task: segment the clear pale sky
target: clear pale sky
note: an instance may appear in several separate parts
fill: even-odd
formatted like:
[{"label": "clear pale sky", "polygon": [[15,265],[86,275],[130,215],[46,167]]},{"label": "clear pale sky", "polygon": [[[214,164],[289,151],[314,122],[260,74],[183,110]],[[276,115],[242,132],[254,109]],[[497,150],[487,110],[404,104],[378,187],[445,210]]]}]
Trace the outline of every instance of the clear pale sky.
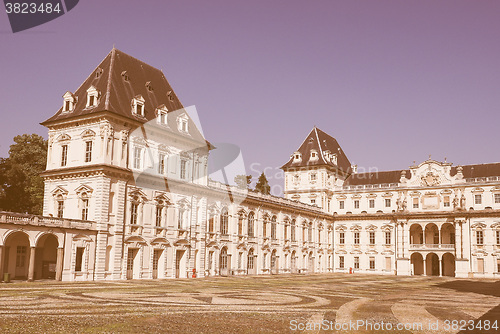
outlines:
[{"label": "clear pale sky", "polygon": [[38,124],[55,113],[62,103],[62,96],[67,90],[75,91],[113,46],[156,67],[161,68],[184,105],[196,105],[205,135],[212,142],[228,142],[241,146],[248,173],[255,175],[265,167],[272,184],[280,185],[284,182],[275,175],[301,143],[314,125],[336,138],[351,161],[361,167],[383,170],[401,169],[426,160],[431,153],[433,159],[460,164],[498,162],[500,107],[500,0],[467,1],[399,1],[135,1],[82,0],[72,11],[53,21],[26,31],[12,34],[5,11],[0,11],[0,109],[3,117],[0,126],[0,156],[5,157],[15,134],[37,133],[47,138],[47,130]]}]

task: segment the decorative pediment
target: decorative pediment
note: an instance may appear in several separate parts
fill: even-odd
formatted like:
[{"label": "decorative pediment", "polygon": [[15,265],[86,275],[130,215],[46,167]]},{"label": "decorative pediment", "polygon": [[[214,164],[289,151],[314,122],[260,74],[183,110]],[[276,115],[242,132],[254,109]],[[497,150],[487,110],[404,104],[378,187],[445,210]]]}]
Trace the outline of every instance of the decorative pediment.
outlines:
[{"label": "decorative pediment", "polygon": [[451,170],[451,163],[444,162],[440,162],[433,160],[429,158],[429,159],[423,162],[417,166],[411,166],[410,169],[411,173],[411,177],[407,184],[411,186],[434,187],[443,184],[451,184],[453,180],[450,174]]},{"label": "decorative pediment", "polygon": [[72,139],[71,138],[68,134],[61,134],[61,135],[57,137],[56,141],[60,142],[64,141],[68,141]]},{"label": "decorative pediment", "polygon": [[343,224],[339,225],[338,224],[335,228],[335,230],[341,231],[345,231],[347,230],[347,226]]},{"label": "decorative pediment", "polygon": [[356,224],[356,225],[351,226],[350,230],[353,231],[361,231],[362,227],[360,225]]},{"label": "decorative pediment", "polygon": [[166,153],[167,154],[171,153],[170,149],[167,145],[163,144],[160,144],[158,147],[158,148],[162,153]]},{"label": "decorative pediment", "polygon": [[360,199],[362,196],[360,194],[356,194],[351,197],[354,199]]},{"label": "decorative pediment", "polygon": [[372,193],[369,194],[365,196],[368,198],[375,198],[378,196],[376,194]]},{"label": "decorative pediment", "polygon": [[475,193],[480,193],[484,192],[484,189],[480,188],[481,187],[477,187],[473,189],[472,192]]},{"label": "decorative pediment", "polygon": [[491,224],[491,228],[494,229],[500,229],[500,222],[496,222],[496,223]]},{"label": "decorative pediment", "polygon": [[154,246],[162,246],[166,247],[170,246],[170,244],[168,240],[162,237],[158,237],[160,238],[156,238],[150,241],[150,244]]},{"label": "decorative pediment", "polygon": [[357,249],[353,250],[349,253],[351,254],[353,254],[358,255],[363,253],[359,250]]},{"label": "decorative pediment", "polygon": [[134,136],[133,138],[132,136],[132,141],[137,144],[141,145],[146,146],[148,145],[147,141],[141,136],[141,137]]},{"label": "decorative pediment", "polygon": [[167,193],[157,191],[155,194],[154,198],[158,203],[161,202],[165,203],[166,204],[171,204],[171,202],[169,198],[166,194]]},{"label": "decorative pediment", "polygon": [[186,198],[182,198],[181,200],[177,201],[177,206],[182,208],[186,208],[190,207],[190,203],[191,204]]},{"label": "decorative pediment", "polygon": [[93,240],[87,235],[79,234],[73,237],[73,241],[78,241],[93,242]]},{"label": "decorative pediment", "polygon": [[346,251],[342,249],[335,251],[336,254],[340,254],[343,255],[347,254],[347,251]]},{"label": "decorative pediment", "polygon": [[141,189],[137,188],[133,188],[131,187],[129,191],[129,198],[134,200],[139,201],[145,202],[147,200],[147,196]]},{"label": "decorative pediment", "polygon": [[147,243],[145,239],[139,236],[130,236],[124,240],[124,243],[128,243],[130,248],[132,246],[130,244],[134,244],[136,246],[140,246],[147,245]]},{"label": "decorative pediment", "polygon": [[95,137],[96,133],[93,131],[89,129],[86,130],[81,133],[81,137],[84,139],[92,138]]},{"label": "decorative pediment", "polygon": [[390,232],[393,228],[393,226],[389,224],[385,224],[381,226],[381,230],[386,232]]},{"label": "decorative pediment", "polygon": [[365,254],[370,255],[375,255],[379,253],[375,250],[369,250],[365,252]]},{"label": "decorative pediment", "polygon": [[215,215],[220,213],[221,209],[216,203],[214,203],[209,206],[208,205],[208,210],[209,214]]},{"label": "decorative pediment", "polygon": [[479,223],[475,223],[471,225],[471,229],[482,229],[486,228],[486,224],[485,224],[481,222],[477,222]]},{"label": "decorative pediment", "polygon": [[189,245],[189,241],[187,239],[183,238],[182,239],[178,239],[178,240],[174,242],[174,246],[178,246],[179,248],[179,246],[186,247]]},{"label": "decorative pediment", "polygon": [[81,194],[85,192],[85,193],[90,194],[94,191],[93,190],[90,186],[83,184],[85,185],[80,185],[79,187],[75,189],[75,191],[77,194]]},{"label": "decorative pediment", "polygon": [[366,230],[371,231],[375,231],[377,228],[377,226],[376,226],[372,224],[368,226],[367,225]]},{"label": "decorative pediment", "polygon": [[62,195],[65,196],[68,194],[68,191],[64,188],[60,186],[59,186],[52,190],[51,193],[54,196]]}]

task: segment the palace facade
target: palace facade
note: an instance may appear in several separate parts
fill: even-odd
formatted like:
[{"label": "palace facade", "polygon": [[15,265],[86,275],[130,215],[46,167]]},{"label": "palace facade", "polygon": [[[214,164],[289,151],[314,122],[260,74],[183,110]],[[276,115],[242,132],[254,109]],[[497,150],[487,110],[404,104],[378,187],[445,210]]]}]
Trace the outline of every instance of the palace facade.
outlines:
[{"label": "palace facade", "polygon": [[[45,186],[43,217],[0,211],[0,275],[7,273],[13,278],[33,280],[50,278],[67,281],[172,278],[293,273],[336,272],[471,277],[498,277],[500,269],[500,163],[458,166],[429,159],[406,170],[358,173],[334,138],[315,127],[282,168],[285,175],[285,198],[265,195],[239,187],[213,181],[208,176],[209,155],[225,147],[216,147],[204,138],[193,117],[194,108],[184,108],[162,72],[114,48],[74,93],[66,92],[63,96],[63,105],[54,115],[42,123],[49,131],[47,168],[43,175]],[[229,159],[212,161],[224,175],[231,174]]]}]

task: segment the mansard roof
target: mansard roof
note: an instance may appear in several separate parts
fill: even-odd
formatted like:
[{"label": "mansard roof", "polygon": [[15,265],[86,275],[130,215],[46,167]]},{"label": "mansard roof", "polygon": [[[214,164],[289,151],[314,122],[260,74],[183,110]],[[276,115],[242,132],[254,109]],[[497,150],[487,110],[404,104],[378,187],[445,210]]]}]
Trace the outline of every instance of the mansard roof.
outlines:
[{"label": "mansard roof", "polygon": [[[462,168],[462,172],[465,178],[477,178],[481,177],[500,176],[500,163],[489,163],[487,164],[483,164],[465,165],[461,166]],[[451,173],[450,171],[451,176],[456,175],[458,166],[456,166],[451,168]]]},{"label": "mansard roof", "polygon": [[[74,93],[77,98],[77,102],[73,111],[64,113],[62,107],[50,118],[41,124],[43,124],[84,115],[100,112],[105,110],[116,114],[135,119],[140,122],[146,122],[155,118],[155,111],[158,106],[165,105],[169,111],[177,110],[183,107],[167,80],[162,71],[147,64],[113,47],[111,51]],[[145,100],[145,112],[144,117],[134,116],[131,112],[131,100],[140,94]],[[97,105],[93,108],[86,107],[86,100],[87,90],[93,86],[101,93]]]},{"label": "mansard roof", "polygon": [[[301,161],[294,161],[293,155],[287,163],[281,167],[282,169],[317,166],[329,166],[337,168],[346,173],[351,173],[351,164],[336,139],[332,137],[316,127],[314,127],[298,149],[297,152],[301,154]],[[327,159],[324,154],[327,151],[336,155],[337,159],[336,164],[333,159]],[[310,159],[312,150],[316,151],[319,159],[312,160]]]}]

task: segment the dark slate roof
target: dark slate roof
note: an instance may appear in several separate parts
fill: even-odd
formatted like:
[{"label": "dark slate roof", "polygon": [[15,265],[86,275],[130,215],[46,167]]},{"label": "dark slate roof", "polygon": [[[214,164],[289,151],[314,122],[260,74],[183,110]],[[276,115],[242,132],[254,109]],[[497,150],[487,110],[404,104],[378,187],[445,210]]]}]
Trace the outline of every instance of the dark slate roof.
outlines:
[{"label": "dark slate roof", "polygon": [[[301,153],[302,157],[302,162],[294,162],[293,155],[287,163],[281,167],[282,169],[325,165],[334,167],[339,169],[346,173],[351,173],[351,164],[336,139],[332,137],[316,127],[314,127],[304,141],[297,151]],[[333,154],[337,154],[337,164],[335,164],[331,161],[325,159],[322,152],[328,150]],[[319,159],[310,162],[310,152],[312,149],[316,150],[319,156]]]},{"label": "dark slate roof", "polygon": [[[490,163],[486,164],[464,165],[462,165],[464,178],[474,178],[494,176],[500,176],[500,163]],[[454,166],[456,167],[452,167],[450,174],[452,176],[456,175],[458,166]]]},{"label": "dark slate roof", "polygon": [[[113,48],[112,50],[74,93],[78,100],[73,111],[69,112],[63,112],[61,107],[56,114],[44,122],[42,124],[88,114],[96,113],[105,110],[142,122],[146,122],[155,118],[155,109],[163,104],[171,111],[183,108],[183,107],[161,70],[155,68],[117,49]],[[131,100],[139,94],[145,99],[145,118],[133,116],[131,112]],[[86,92],[93,85],[101,94],[98,105],[93,108],[85,108],[86,102]],[[148,89],[146,85],[148,81],[152,90]],[[128,76],[127,82],[122,73]]]},{"label": "dark slate roof", "polygon": [[[378,184],[399,183],[402,170],[396,170],[392,171],[388,171],[365,173],[352,174],[345,181],[344,185],[367,185]],[[464,178],[475,178],[495,176],[500,176],[500,163],[488,163],[490,164],[462,165]],[[455,176],[457,172],[457,166],[451,167],[450,175]],[[409,178],[411,174],[410,170],[406,170],[406,178]]]},{"label": "dark slate roof", "polygon": [[[400,179],[402,170],[395,170],[393,171],[372,172],[351,174],[346,180],[344,185],[369,185],[376,184],[399,183]],[[411,174],[409,170],[406,170],[406,177],[409,178]]]}]

